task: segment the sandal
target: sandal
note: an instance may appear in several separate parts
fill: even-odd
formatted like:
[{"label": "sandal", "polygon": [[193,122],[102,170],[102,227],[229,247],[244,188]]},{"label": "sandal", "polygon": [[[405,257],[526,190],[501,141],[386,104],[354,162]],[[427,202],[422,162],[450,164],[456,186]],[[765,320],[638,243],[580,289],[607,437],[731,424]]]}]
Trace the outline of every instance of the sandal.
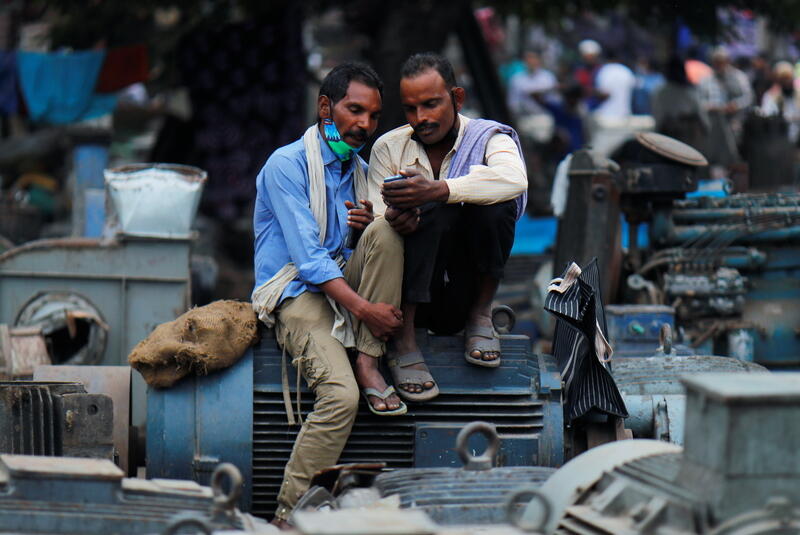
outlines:
[{"label": "sandal", "polygon": [[[496,333],[492,327],[472,325],[465,328],[465,342],[472,337],[481,337],[485,340],[479,340],[472,343],[471,347],[465,350],[465,358],[468,363],[478,366],[492,368],[500,367],[501,361],[501,357],[499,354],[501,350],[500,343]],[[492,360],[483,360],[482,355],[488,352],[494,352],[498,353],[498,357]],[[471,353],[476,350],[481,352],[481,357],[473,357]]]},{"label": "sandal", "polygon": [[[392,375],[395,384],[398,388],[398,395],[406,400],[418,402],[425,401],[435,398],[439,393],[439,388],[429,370],[419,370],[407,368],[415,364],[426,364],[420,351],[414,351],[403,355],[392,356],[387,359],[387,364]],[[399,387],[404,384],[413,384],[422,386],[422,392],[409,392]],[[433,387],[426,389],[423,385],[427,382],[433,382]]]},{"label": "sandal", "polygon": [[370,387],[364,388],[361,391],[369,409],[372,413],[381,416],[397,416],[407,414],[407,407],[401,399],[400,405],[397,409],[389,410],[379,410],[375,409],[369,399],[369,396],[373,396],[385,401],[388,397],[396,392],[395,388],[390,385],[382,392]]}]

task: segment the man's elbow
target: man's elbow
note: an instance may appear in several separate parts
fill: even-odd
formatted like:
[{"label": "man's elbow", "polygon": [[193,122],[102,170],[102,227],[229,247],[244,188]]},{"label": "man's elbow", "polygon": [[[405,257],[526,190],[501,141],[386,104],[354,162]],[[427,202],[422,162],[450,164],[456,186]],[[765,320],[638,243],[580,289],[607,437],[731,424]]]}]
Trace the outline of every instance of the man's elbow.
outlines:
[{"label": "man's elbow", "polygon": [[527,174],[524,168],[525,167],[509,166],[505,172],[505,176],[508,178],[509,184],[509,189],[513,192],[514,198],[528,190],[528,181]]},{"label": "man's elbow", "polygon": [[301,264],[297,266],[299,279],[307,284],[320,285],[333,279],[342,277],[341,271],[333,260],[329,262],[321,262],[312,260]]}]

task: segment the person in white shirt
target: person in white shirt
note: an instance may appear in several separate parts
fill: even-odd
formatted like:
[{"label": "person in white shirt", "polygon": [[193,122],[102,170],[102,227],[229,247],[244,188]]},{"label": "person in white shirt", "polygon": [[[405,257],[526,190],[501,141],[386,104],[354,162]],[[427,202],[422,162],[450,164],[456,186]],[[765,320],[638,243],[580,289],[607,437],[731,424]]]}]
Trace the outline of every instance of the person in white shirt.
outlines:
[{"label": "person in white shirt", "polygon": [[798,84],[794,77],[794,70],[791,63],[784,61],[776,63],[774,70],[774,76],[775,82],[764,94],[761,101],[761,109],[764,115],[775,115],[783,117],[788,125],[788,136],[790,141],[797,143],[800,133],[800,91],[798,91]]},{"label": "person in white shirt", "polygon": [[636,85],[636,78],[633,72],[623,64],[610,61],[602,66],[598,71],[595,78],[595,95],[602,100],[594,112],[597,117],[608,118],[628,118],[631,114],[631,107],[632,93]]},{"label": "person in white shirt", "polygon": [[405,240],[402,307],[404,326],[394,340],[388,363],[400,396],[413,401],[426,401],[438,394],[438,388],[426,365],[415,338],[415,325],[424,326],[438,334],[453,334],[465,329],[465,360],[475,366],[496,367],[500,365],[500,343],[491,323],[491,305],[513,244],[516,220],[524,213],[527,194],[527,175],[516,132],[509,126],[483,119],[470,119],[459,113],[465,98],[465,90],[457,86],[451,64],[443,57],[430,52],[411,56],[402,67],[400,87],[401,101],[408,124],[387,132],[375,142],[370,159],[368,181],[371,185],[400,173],[404,177],[383,184],[382,193],[386,206],[383,216]]},{"label": "person in white shirt", "polygon": [[554,73],[542,67],[540,54],[535,51],[526,51],[524,55],[526,71],[515,74],[510,80],[508,96],[509,106],[513,112],[519,115],[547,113],[535,97],[539,94],[545,98],[553,98],[553,92],[556,88],[558,83]]}]

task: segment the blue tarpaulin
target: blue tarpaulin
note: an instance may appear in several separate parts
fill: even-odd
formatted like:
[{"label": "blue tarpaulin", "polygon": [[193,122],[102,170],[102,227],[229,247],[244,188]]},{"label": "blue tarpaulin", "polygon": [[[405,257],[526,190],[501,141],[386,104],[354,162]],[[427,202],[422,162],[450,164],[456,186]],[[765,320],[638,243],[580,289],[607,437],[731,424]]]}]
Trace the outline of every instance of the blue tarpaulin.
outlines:
[{"label": "blue tarpaulin", "polygon": [[18,52],[17,61],[20,84],[30,117],[33,121],[57,124],[65,124],[98,117],[113,111],[117,98],[115,94],[107,95],[99,95],[94,92],[98,77],[105,55],[104,51],[81,51],[48,53]]},{"label": "blue tarpaulin", "polygon": [[[551,252],[554,248],[557,235],[558,221],[555,217],[531,217],[526,214],[517,223],[514,244],[511,251],[511,255],[540,254]],[[649,243],[648,231],[649,227],[646,223],[638,226],[638,247],[647,247]],[[628,248],[628,224],[621,214],[621,244],[623,248]]]}]

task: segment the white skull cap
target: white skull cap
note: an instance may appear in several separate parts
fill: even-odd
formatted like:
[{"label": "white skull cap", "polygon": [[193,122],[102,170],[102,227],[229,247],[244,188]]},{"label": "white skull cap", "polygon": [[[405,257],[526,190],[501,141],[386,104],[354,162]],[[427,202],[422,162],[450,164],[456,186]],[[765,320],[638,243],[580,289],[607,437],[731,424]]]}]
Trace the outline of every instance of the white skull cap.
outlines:
[{"label": "white skull cap", "polygon": [[600,45],[597,41],[591,39],[587,39],[581,41],[578,45],[578,49],[581,55],[599,55],[602,49]]}]

